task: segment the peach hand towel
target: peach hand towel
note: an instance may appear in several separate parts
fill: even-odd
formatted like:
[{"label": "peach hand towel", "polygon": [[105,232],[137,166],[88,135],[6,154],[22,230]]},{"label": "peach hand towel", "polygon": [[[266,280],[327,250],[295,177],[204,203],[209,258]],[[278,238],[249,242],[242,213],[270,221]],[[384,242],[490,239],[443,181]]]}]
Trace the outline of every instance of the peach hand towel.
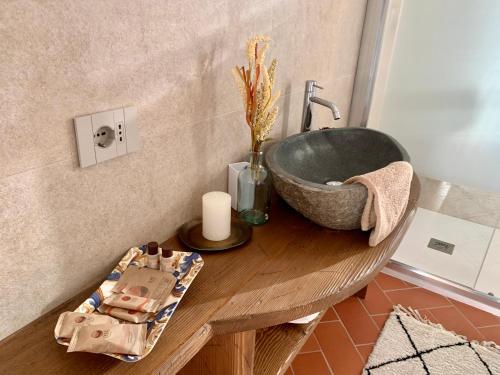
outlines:
[{"label": "peach hand towel", "polygon": [[405,211],[408,202],[413,174],[413,167],[407,162],[399,161],[394,162],[383,168],[363,175],[352,177],[345,181],[346,184],[355,183],[360,183],[367,187],[368,193],[367,201],[362,214],[361,223],[361,228],[364,232],[373,228],[368,241],[370,246],[376,246],[389,235],[399,222]]}]

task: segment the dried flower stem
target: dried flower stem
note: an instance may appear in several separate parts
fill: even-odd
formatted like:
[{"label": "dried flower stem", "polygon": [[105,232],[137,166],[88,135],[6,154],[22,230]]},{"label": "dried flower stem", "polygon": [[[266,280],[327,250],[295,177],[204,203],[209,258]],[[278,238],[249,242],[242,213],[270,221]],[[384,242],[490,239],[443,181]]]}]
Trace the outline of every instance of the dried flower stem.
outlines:
[{"label": "dried flower stem", "polygon": [[248,41],[247,48],[248,68],[237,66],[233,69],[233,75],[243,100],[245,111],[247,124],[250,128],[252,141],[252,151],[258,152],[271,131],[278,113],[278,107],[274,106],[280,95],[279,90],[273,94],[273,90],[277,60],[273,59],[268,70],[265,64],[265,56],[268,49],[270,40],[268,37],[259,35],[252,38]]}]

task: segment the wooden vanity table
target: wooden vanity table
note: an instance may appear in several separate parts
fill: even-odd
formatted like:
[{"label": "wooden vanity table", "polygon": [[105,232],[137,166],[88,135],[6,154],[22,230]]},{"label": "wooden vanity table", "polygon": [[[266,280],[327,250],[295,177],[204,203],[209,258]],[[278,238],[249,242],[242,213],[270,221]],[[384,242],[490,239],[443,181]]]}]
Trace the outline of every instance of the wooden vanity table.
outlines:
[{"label": "wooden vanity table", "polygon": [[[403,220],[388,238],[376,247],[370,248],[368,244],[369,233],[358,231],[335,231],[320,227],[304,218],[278,198],[274,199],[270,222],[266,225],[254,228],[253,239],[237,250],[203,255],[205,265],[177,309],[153,351],[144,360],[134,363],[126,363],[107,356],[87,353],[66,353],[67,348],[56,343],[53,332],[58,317],[61,312],[74,310],[95,288],[84,291],[0,342],[0,374],[176,374],[283,374],[322,316],[307,325],[293,325],[285,322],[316,312],[322,311],[363,289],[388,262],[405,232],[415,208],[420,188],[418,180],[414,175],[410,200]],[[176,248],[183,248],[174,236],[166,242]]]}]

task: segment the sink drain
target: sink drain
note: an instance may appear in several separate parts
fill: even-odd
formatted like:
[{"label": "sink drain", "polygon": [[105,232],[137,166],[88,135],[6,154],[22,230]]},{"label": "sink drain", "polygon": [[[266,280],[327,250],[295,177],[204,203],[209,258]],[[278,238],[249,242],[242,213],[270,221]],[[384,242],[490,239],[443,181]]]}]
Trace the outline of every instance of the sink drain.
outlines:
[{"label": "sink drain", "polygon": [[342,182],[336,181],[329,181],[325,183],[326,185],[333,186],[338,186],[343,184]]}]

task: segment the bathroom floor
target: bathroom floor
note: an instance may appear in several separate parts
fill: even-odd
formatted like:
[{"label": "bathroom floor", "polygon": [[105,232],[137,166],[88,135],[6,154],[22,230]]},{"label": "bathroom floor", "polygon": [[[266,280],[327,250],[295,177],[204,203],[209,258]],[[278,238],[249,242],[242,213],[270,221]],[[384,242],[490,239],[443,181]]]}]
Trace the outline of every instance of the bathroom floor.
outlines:
[{"label": "bathroom floor", "polygon": [[365,300],[352,297],[330,308],[316,329],[286,372],[287,375],[333,374],[338,375],[359,375],[375,343],[393,305],[411,306],[432,321],[441,324],[447,329],[466,336],[472,340],[500,342],[500,318],[480,310],[426,290],[385,274],[381,273],[369,285]]}]

